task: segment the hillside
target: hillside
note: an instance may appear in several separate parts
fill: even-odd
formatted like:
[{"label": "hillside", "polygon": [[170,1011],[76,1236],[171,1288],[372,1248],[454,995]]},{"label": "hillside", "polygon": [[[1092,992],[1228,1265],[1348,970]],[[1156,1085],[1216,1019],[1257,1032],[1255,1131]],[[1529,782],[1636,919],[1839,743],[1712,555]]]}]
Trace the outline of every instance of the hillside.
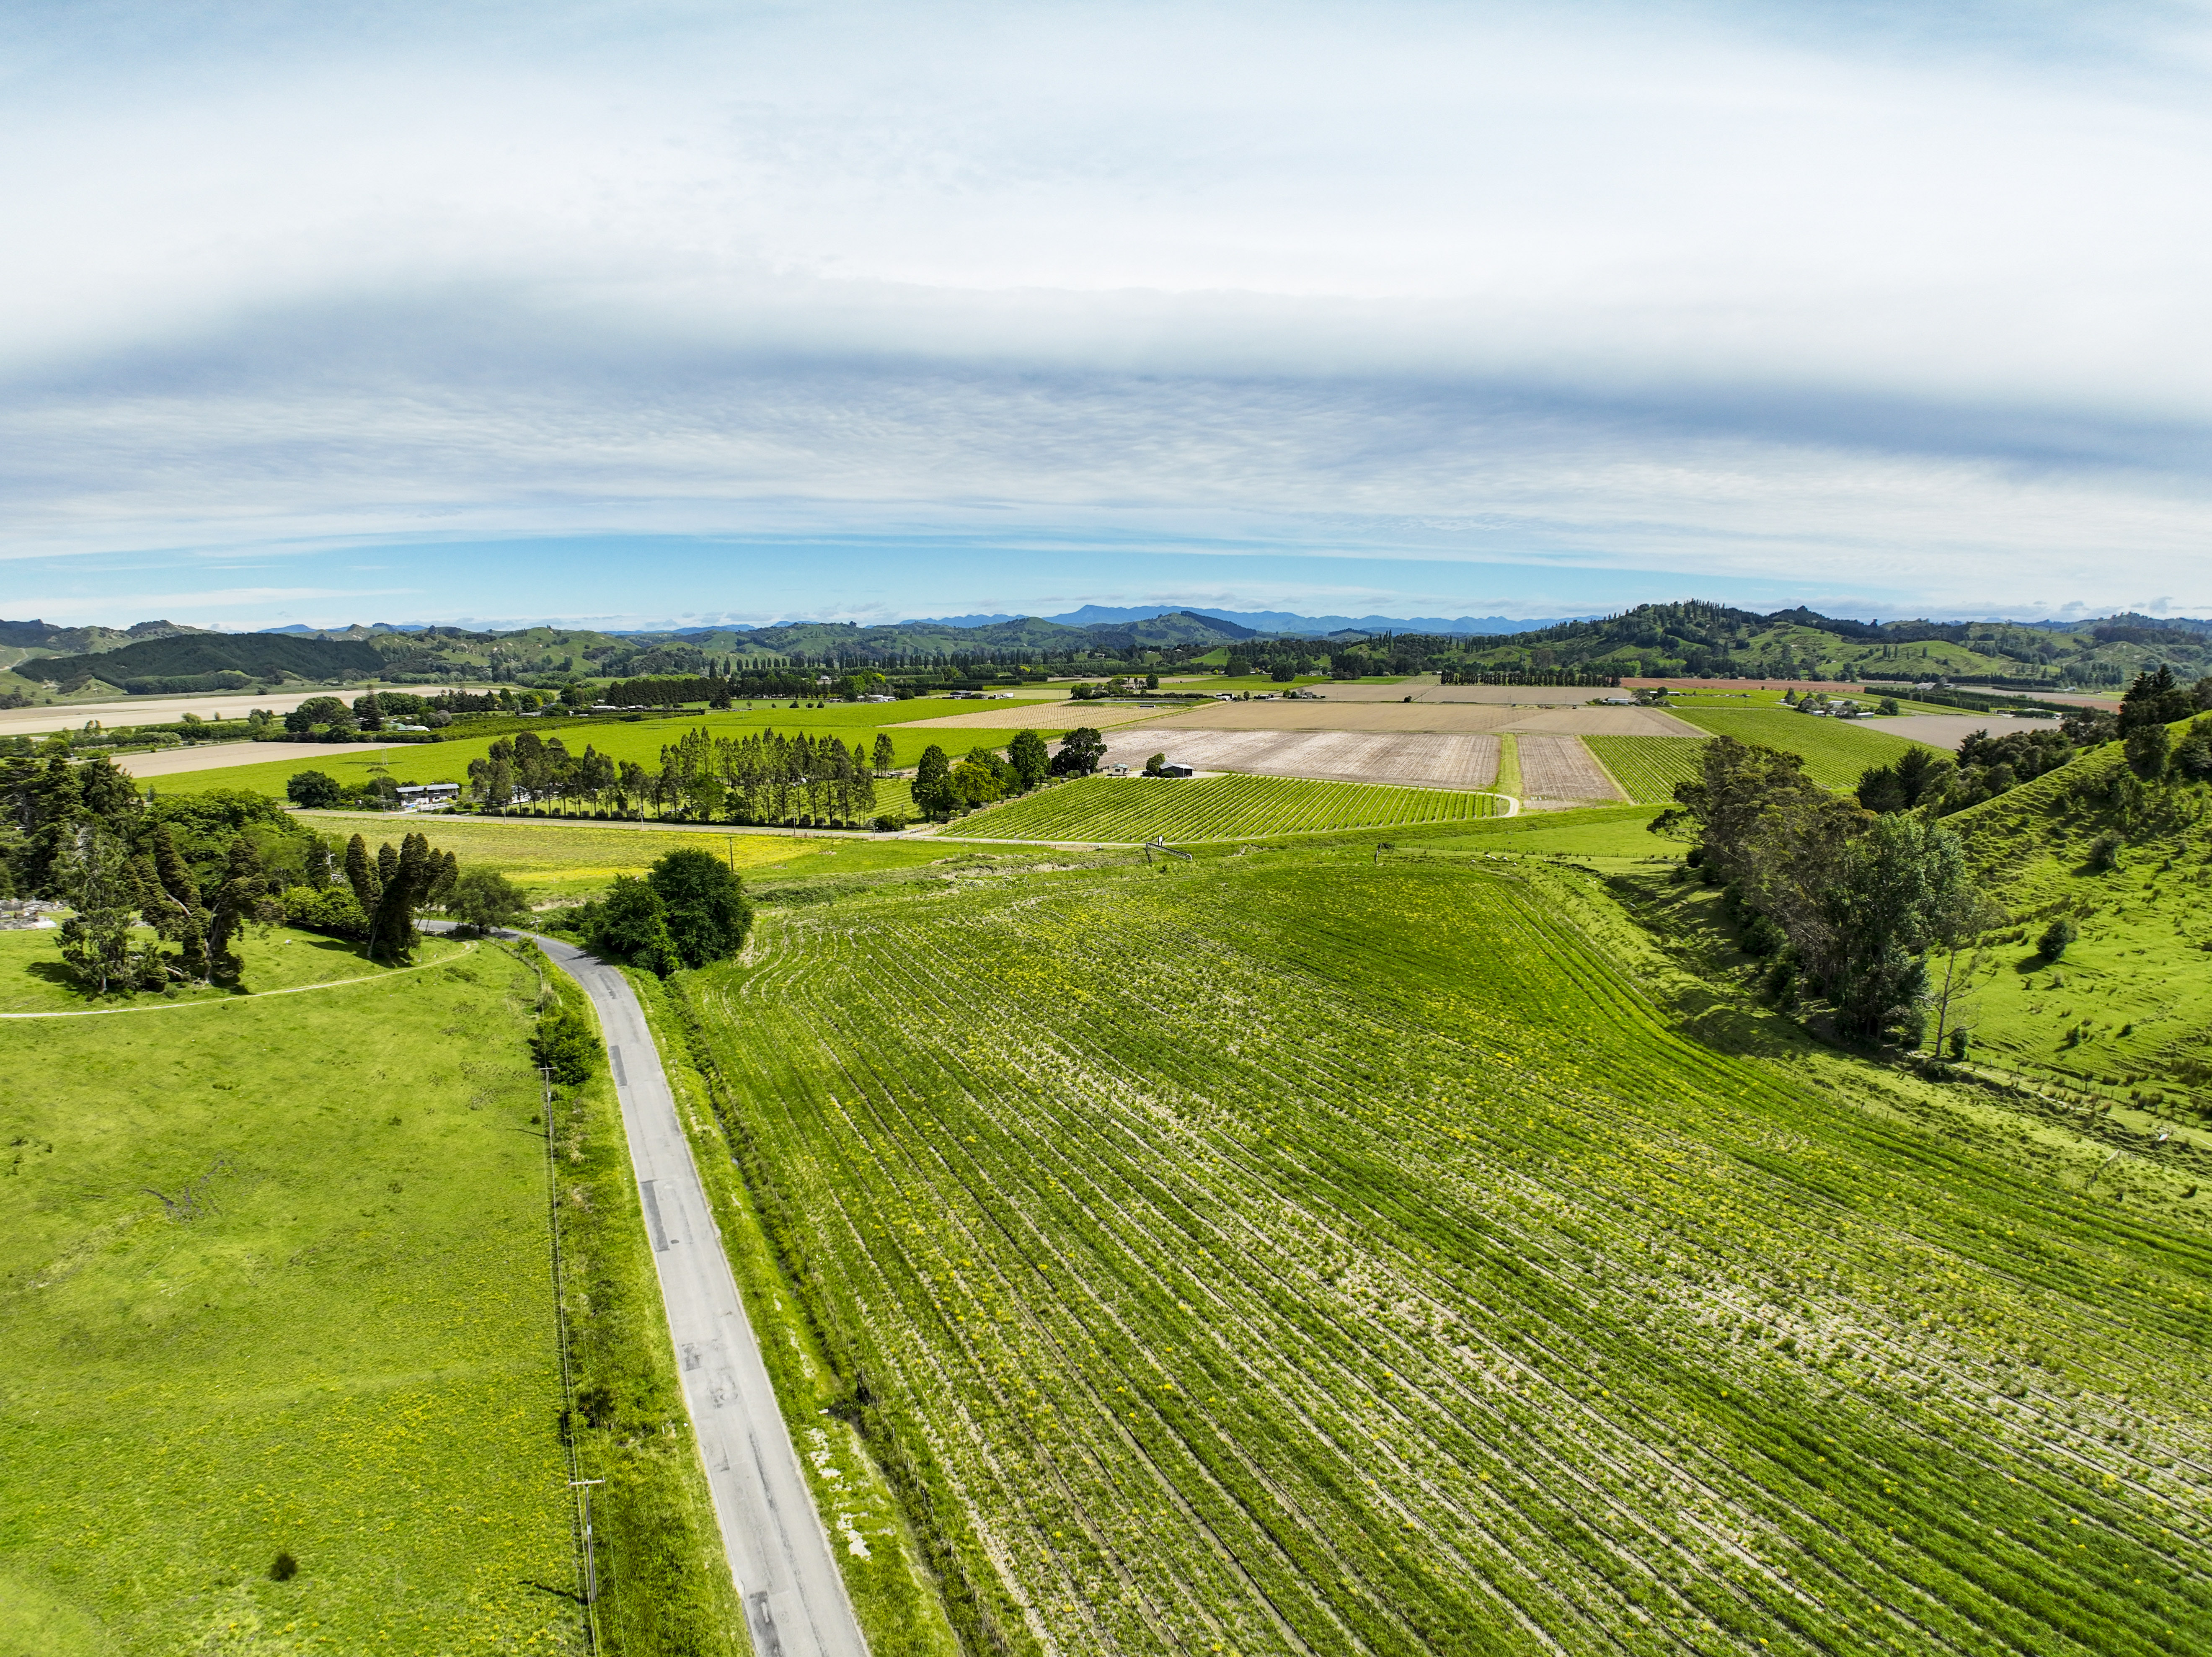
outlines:
[{"label": "hillside", "polygon": [[2198,671],[2212,662],[2212,636],[2179,624],[2142,625],[2150,618],[2128,617],[2060,627],[2007,623],[1862,622],[1827,617],[1802,608],[1764,616],[1711,604],[1645,605],[1600,622],[1577,622],[1479,644],[1466,657],[1484,665],[1575,668],[1627,677],[1756,676],[1775,677],[1981,678],[2027,684],[2118,685],[2158,660]]},{"label": "hillside", "polygon": [[228,674],[268,683],[287,677],[313,682],[338,681],[378,674],[385,667],[385,658],[368,644],[275,635],[194,632],[141,640],[93,654],[37,658],[19,664],[15,671],[23,677],[63,685],[88,677],[129,689],[161,690],[231,688],[227,686],[177,684],[157,682],[206,678]]},{"label": "hillside", "polygon": [[[1994,1062],[2109,1097],[2128,1096],[2154,1107],[2212,1112],[2212,1069],[2203,1043],[2212,1015],[2212,785],[2173,778],[2145,786],[2130,774],[2118,742],[1945,821],[1965,838],[1978,875],[2014,923],[1981,965],[1971,1018],[1978,1044]],[[2047,959],[2036,946],[2046,926],[2063,916],[2079,931],[2059,960]],[[2112,866],[2100,868],[2099,840],[2109,835],[2119,841]],[[2188,725],[2170,727],[2177,743]]]}]

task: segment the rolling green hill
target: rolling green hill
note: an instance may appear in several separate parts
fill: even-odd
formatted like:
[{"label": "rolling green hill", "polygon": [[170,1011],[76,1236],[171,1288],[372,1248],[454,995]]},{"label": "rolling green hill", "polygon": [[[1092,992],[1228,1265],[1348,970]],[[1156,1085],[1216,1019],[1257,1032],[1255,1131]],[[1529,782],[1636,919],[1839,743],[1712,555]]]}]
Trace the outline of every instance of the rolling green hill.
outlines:
[{"label": "rolling green hill", "polygon": [[226,673],[240,674],[253,681],[271,682],[285,677],[317,682],[334,682],[379,674],[386,659],[369,644],[264,634],[191,633],[137,640],[91,655],[39,657],[16,665],[18,674],[52,683],[64,683],[88,676],[129,689],[136,681],[201,677]]}]

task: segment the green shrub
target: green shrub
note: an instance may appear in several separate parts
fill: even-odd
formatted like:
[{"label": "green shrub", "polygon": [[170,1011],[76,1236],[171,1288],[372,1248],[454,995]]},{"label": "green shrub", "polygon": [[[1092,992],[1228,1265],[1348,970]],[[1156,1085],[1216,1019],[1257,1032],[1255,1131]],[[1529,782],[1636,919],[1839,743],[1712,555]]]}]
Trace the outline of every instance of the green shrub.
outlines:
[{"label": "green shrub", "polygon": [[2039,939],[2039,952],[2045,960],[2053,962],[2062,959],[2067,949],[2078,936],[2078,931],[2074,922],[2069,918],[2062,916],[2052,921]]},{"label": "green shrub", "polygon": [[556,1084],[573,1086],[587,1080],[595,1067],[600,1047],[597,1034],[582,1014],[563,1002],[542,1013],[530,1042],[532,1057],[538,1066],[548,1071]]},{"label": "green shrub", "polygon": [[2125,841],[2117,831],[2107,830],[2095,837],[2088,849],[2087,866],[2093,872],[2108,872],[2118,867]]}]

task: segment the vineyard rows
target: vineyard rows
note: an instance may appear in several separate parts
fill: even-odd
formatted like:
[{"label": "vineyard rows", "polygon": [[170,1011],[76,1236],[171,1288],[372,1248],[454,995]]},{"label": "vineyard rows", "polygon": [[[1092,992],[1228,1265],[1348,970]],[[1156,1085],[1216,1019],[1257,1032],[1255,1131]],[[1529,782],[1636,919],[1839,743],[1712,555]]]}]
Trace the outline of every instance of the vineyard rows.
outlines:
[{"label": "vineyard rows", "polygon": [[1289,853],[1176,871],[991,877],[848,907],[766,911],[746,957],[701,980],[702,1010],[773,1231],[848,1381],[892,1435],[973,1647],[1021,1653],[2030,1653],[2123,1657],[2212,1649],[2212,1568],[2205,1560],[2207,1247],[2191,1221],[2146,1222],[2060,1188],[2008,1141],[1966,1144],[1674,1035],[1567,920],[1579,900],[1559,876],[1424,864],[1370,867]]},{"label": "vineyard rows", "polygon": [[1061,785],[962,821],[959,832],[1005,839],[1133,843],[1155,838],[1177,842],[1243,839],[1301,833],[1473,820],[1503,813],[1505,804],[1494,795],[1433,789],[1244,775],[1193,779],[1085,779]]},{"label": "vineyard rows", "polygon": [[1673,804],[1674,785],[1698,778],[1704,738],[1653,737],[1589,736],[1582,739],[1634,803],[1640,804]]}]

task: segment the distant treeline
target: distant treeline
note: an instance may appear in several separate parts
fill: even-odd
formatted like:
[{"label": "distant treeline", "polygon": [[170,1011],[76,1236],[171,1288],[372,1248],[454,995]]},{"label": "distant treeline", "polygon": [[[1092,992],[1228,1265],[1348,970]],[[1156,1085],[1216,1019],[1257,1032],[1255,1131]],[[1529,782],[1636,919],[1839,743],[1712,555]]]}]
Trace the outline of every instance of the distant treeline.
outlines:
[{"label": "distant treeline", "polygon": [[1619,676],[1595,674],[1572,670],[1533,669],[1505,670],[1443,670],[1440,676],[1443,684],[1541,687],[1546,688],[1617,688],[1620,682]]}]

